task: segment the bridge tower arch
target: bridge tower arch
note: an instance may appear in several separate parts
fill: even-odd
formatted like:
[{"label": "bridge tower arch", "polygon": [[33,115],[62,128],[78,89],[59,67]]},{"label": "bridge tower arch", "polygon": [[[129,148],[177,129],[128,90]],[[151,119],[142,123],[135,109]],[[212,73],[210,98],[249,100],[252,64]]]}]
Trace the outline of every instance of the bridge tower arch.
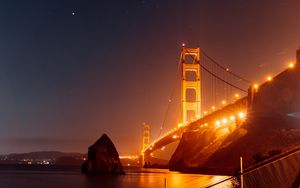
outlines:
[{"label": "bridge tower arch", "polygon": [[[200,64],[200,48],[188,48],[184,46],[183,45],[182,49],[180,61],[182,69],[181,80],[182,78],[181,91],[181,117],[182,123],[185,123],[193,119],[197,119],[201,117],[201,95]],[[187,98],[187,89],[191,89],[195,90],[195,101],[189,101]],[[187,76],[187,72],[194,72],[196,76],[195,77],[194,79],[189,79]],[[189,112],[193,112],[193,116],[189,118]]]}]

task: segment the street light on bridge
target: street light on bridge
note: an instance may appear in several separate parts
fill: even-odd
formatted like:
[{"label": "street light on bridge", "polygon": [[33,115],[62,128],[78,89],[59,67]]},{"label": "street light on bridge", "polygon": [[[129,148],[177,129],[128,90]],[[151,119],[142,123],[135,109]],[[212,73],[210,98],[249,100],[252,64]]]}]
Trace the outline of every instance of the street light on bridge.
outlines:
[{"label": "street light on bridge", "polygon": [[215,126],[218,127],[219,127],[221,123],[218,119],[215,123]]},{"label": "street light on bridge", "polygon": [[184,125],[182,123],[178,123],[178,128],[182,127]]},{"label": "street light on bridge", "polygon": [[222,121],[223,124],[227,124],[228,120],[225,118],[223,118]]},{"label": "street light on bridge", "polygon": [[235,116],[231,116],[228,118],[232,121],[236,120],[235,119]]},{"label": "street light on bridge", "polygon": [[245,113],[244,112],[240,112],[239,111],[238,116],[240,119],[244,119],[245,117]]},{"label": "street light on bridge", "polygon": [[295,64],[294,62],[289,62],[288,67],[289,68],[291,69],[294,68]]}]

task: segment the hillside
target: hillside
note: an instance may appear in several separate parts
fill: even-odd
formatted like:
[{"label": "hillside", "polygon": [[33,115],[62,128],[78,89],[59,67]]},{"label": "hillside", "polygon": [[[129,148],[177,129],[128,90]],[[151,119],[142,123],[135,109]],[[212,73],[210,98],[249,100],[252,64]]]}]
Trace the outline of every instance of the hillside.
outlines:
[{"label": "hillside", "polygon": [[37,151],[39,152],[19,153],[14,153],[6,155],[2,155],[0,158],[0,164],[50,164],[69,165],[81,165],[81,164],[84,160],[86,158],[86,154],[76,153],[68,153],[56,151]]}]

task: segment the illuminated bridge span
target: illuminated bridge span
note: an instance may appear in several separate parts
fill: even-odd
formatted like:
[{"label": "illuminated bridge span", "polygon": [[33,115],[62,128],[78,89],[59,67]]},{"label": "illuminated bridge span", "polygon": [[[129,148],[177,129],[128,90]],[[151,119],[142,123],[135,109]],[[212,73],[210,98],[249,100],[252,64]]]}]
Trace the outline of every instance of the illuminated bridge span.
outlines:
[{"label": "illuminated bridge span", "polygon": [[237,126],[241,125],[244,120],[245,120],[247,111],[248,99],[249,98],[245,97],[240,99],[233,104],[228,105],[219,110],[205,116],[192,122],[181,125],[180,127],[176,127],[166,133],[162,136],[157,139],[142,151],[145,155],[149,156],[153,156],[153,151],[159,149],[163,150],[165,146],[171,143],[181,139],[182,133],[188,131],[199,131],[199,129],[213,129],[226,128],[230,131],[234,130]]},{"label": "illuminated bridge span", "polygon": [[[147,138],[148,143],[144,143],[142,152],[143,162],[144,163],[153,156],[153,152],[159,149],[164,150],[165,146],[176,141],[180,140],[183,132],[192,131],[198,131],[201,129],[208,129],[212,130],[219,129],[224,129],[227,133],[232,131],[237,127],[243,123],[247,115],[248,108],[251,108],[251,104],[253,100],[254,93],[258,91],[259,86],[234,73],[228,68],[222,66],[204,52],[197,48],[188,48],[183,45],[178,66],[178,72],[181,77],[181,122],[171,130],[162,135],[165,120],[161,128],[158,138],[151,143],[149,142],[150,136],[149,138],[150,131],[148,131]],[[294,64],[290,63],[289,68],[293,68]],[[272,77],[268,77],[267,81],[271,81]],[[172,95],[169,104],[173,101]],[[168,114],[168,108],[166,114]]]}]

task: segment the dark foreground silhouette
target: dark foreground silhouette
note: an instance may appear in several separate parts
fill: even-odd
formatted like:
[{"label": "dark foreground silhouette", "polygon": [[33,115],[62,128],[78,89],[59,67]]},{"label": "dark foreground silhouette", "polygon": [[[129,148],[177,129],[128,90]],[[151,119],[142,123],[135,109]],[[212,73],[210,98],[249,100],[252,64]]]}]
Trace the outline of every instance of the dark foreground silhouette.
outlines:
[{"label": "dark foreground silhouette", "polygon": [[93,145],[88,148],[88,156],[87,160],[83,163],[81,168],[81,172],[87,174],[105,174],[120,175],[124,175],[125,173],[119,159],[119,155],[114,145],[107,135],[103,134],[100,139],[97,140]]}]

